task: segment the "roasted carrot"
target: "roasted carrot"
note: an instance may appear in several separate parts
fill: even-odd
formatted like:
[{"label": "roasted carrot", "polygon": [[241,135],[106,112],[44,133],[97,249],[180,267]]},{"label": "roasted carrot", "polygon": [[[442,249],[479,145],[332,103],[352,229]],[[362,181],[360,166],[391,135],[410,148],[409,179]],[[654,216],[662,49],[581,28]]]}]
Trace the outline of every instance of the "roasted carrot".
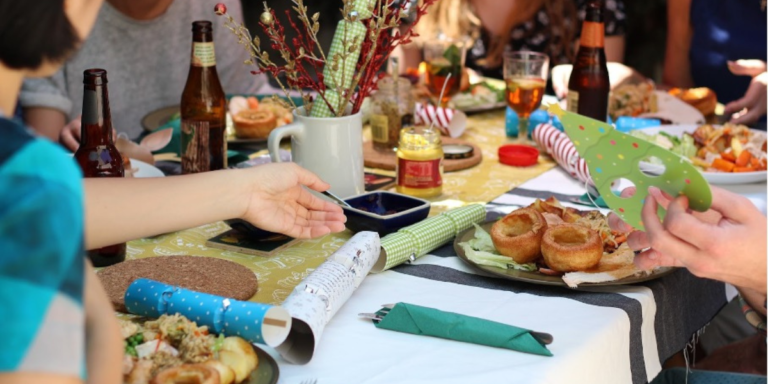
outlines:
[{"label": "roasted carrot", "polygon": [[711,166],[716,169],[725,172],[732,172],[734,167],[735,167],[735,164],[726,160],[718,158],[719,159],[715,159],[712,163]]},{"label": "roasted carrot", "polygon": [[736,162],[736,157],[733,152],[721,152],[720,155],[722,159],[732,162]]},{"label": "roasted carrot", "polygon": [[755,168],[751,167],[752,166],[742,167],[737,166],[733,168],[733,172],[735,173],[746,172],[751,172],[755,171]]},{"label": "roasted carrot", "polygon": [[745,167],[750,164],[750,160],[752,156],[750,152],[744,149],[738,157],[735,162],[736,166],[741,167]]}]

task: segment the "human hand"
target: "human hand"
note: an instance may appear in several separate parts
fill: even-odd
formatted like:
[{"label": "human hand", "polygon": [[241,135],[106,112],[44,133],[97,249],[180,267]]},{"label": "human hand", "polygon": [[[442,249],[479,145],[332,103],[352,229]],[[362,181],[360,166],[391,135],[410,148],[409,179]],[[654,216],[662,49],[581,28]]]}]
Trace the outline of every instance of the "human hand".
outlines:
[{"label": "human hand", "polygon": [[246,181],[250,186],[247,207],[241,217],[262,229],[282,233],[293,238],[316,238],[330,233],[344,231],[346,218],[338,205],[315,196],[304,187],[320,192],[327,190],[330,186],[315,175],[293,163],[273,163],[250,168],[244,171],[251,173]]},{"label": "human hand", "polygon": [[768,74],[766,71],[766,63],[760,60],[738,60],[734,62],[728,61],[728,68],[734,75],[751,76],[752,80],[746,92],[743,97],[727,104],[724,111],[724,115],[732,115],[731,122],[738,124],[750,124],[755,122],[762,116],[766,114],[766,106],[767,98],[766,93],[768,81]]},{"label": "human hand", "polygon": [[72,152],[76,152],[80,145],[81,127],[81,117],[79,116],[74,119],[64,126],[60,134],[59,142]]},{"label": "human hand", "polygon": [[[80,145],[81,137],[81,116],[78,117],[69,122],[67,125],[65,125],[61,132],[59,140],[66,148],[73,152],[77,151]],[[112,134],[113,142],[117,139],[117,131],[113,128]]]},{"label": "human hand", "polygon": [[[766,294],[766,258],[767,246],[765,241],[766,219],[748,199],[712,186],[713,199],[711,209],[705,213],[691,212],[688,208],[688,199],[684,196],[673,198],[652,186],[643,206],[642,217],[646,232],[634,231],[628,236],[627,243],[634,250],[645,250],[635,257],[635,264],[642,269],[650,269],[660,266],[674,266],[687,268],[696,276],[718,280]],[[609,223],[614,230],[626,230],[629,226],[614,215],[609,215]],[[668,210],[662,225],[657,213],[657,203]],[[635,191],[625,191],[624,196],[629,195]]]}]

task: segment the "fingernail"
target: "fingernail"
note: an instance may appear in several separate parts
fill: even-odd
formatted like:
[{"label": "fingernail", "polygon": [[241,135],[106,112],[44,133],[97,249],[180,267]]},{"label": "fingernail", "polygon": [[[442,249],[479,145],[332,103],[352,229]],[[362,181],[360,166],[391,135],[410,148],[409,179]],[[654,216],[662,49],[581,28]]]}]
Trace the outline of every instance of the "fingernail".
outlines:
[{"label": "fingernail", "polygon": [[649,251],[647,255],[648,259],[653,260],[657,259],[658,257],[656,252],[654,251]]}]

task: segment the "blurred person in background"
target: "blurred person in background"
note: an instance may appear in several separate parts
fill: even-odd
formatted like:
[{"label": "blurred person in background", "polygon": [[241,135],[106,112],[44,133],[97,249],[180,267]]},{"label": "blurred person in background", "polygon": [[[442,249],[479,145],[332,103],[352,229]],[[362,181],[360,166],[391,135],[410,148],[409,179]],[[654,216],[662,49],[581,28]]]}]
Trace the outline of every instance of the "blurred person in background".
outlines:
[{"label": "blurred person in background", "polygon": [[[504,52],[526,50],[544,53],[549,56],[551,65],[570,64],[576,55],[581,29],[581,24],[584,19],[587,0],[440,0],[434,4],[414,28],[420,36],[416,43],[402,48],[402,56],[405,63],[401,68],[416,68],[422,60],[418,42],[444,37],[457,39],[468,38],[470,43],[467,53],[466,65],[484,76],[501,79]],[[605,50],[608,61],[623,62],[624,50],[625,13],[623,2],[619,0],[604,0]]]},{"label": "blurred person in background", "polygon": [[767,43],[766,0],[668,0],[668,31],[663,79],[664,84],[679,88],[708,87],[714,91],[719,102],[725,105],[724,115],[731,116],[734,123],[752,124],[765,117],[766,109],[766,86],[768,79],[766,72],[766,47]]},{"label": "blurred person in background", "polygon": [[85,40],[80,50],[58,71],[51,77],[25,80],[19,100],[26,123],[42,135],[54,141],[61,139],[72,150],[76,149],[80,132],[80,118],[83,92],[82,73],[87,68],[102,68],[108,70],[110,85],[110,103],[114,128],[119,133],[124,132],[134,141],[142,133],[141,120],[147,114],[160,108],[179,104],[187,77],[190,59],[191,23],[196,20],[214,20],[214,37],[217,71],[224,91],[228,94],[254,94],[266,81],[265,75],[253,76],[243,63],[248,57],[248,53],[220,20],[214,18],[214,6],[221,1],[226,5],[229,13],[237,20],[242,20],[241,0],[197,0],[193,1],[173,0],[106,0],[100,10],[91,35]]}]

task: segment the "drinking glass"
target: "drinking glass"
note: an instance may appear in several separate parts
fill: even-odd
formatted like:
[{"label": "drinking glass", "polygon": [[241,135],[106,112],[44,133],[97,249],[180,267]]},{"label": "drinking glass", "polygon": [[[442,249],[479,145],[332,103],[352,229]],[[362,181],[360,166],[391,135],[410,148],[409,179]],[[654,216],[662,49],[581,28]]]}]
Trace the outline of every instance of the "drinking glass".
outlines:
[{"label": "drinking glass", "polygon": [[545,91],[549,67],[549,59],[547,55],[541,53],[526,51],[515,51],[504,54],[504,79],[506,83],[506,98],[508,106],[514,110],[518,115],[519,124],[518,129],[518,142],[527,143],[528,120],[531,113],[539,107]]},{"label": "drinking glass", "polygon": [[[423,53],[426,64],[426,84],[431,94],[435,99],[439,99],[438,104],[442,107],[446,107],[452,96],[459,92],[461,83],[462,70],[464,69],[467,44],[466,39],[440,39],[435,41],[430,41],[424,44]],[[445,87],[445,91],[440,95]]]}]

